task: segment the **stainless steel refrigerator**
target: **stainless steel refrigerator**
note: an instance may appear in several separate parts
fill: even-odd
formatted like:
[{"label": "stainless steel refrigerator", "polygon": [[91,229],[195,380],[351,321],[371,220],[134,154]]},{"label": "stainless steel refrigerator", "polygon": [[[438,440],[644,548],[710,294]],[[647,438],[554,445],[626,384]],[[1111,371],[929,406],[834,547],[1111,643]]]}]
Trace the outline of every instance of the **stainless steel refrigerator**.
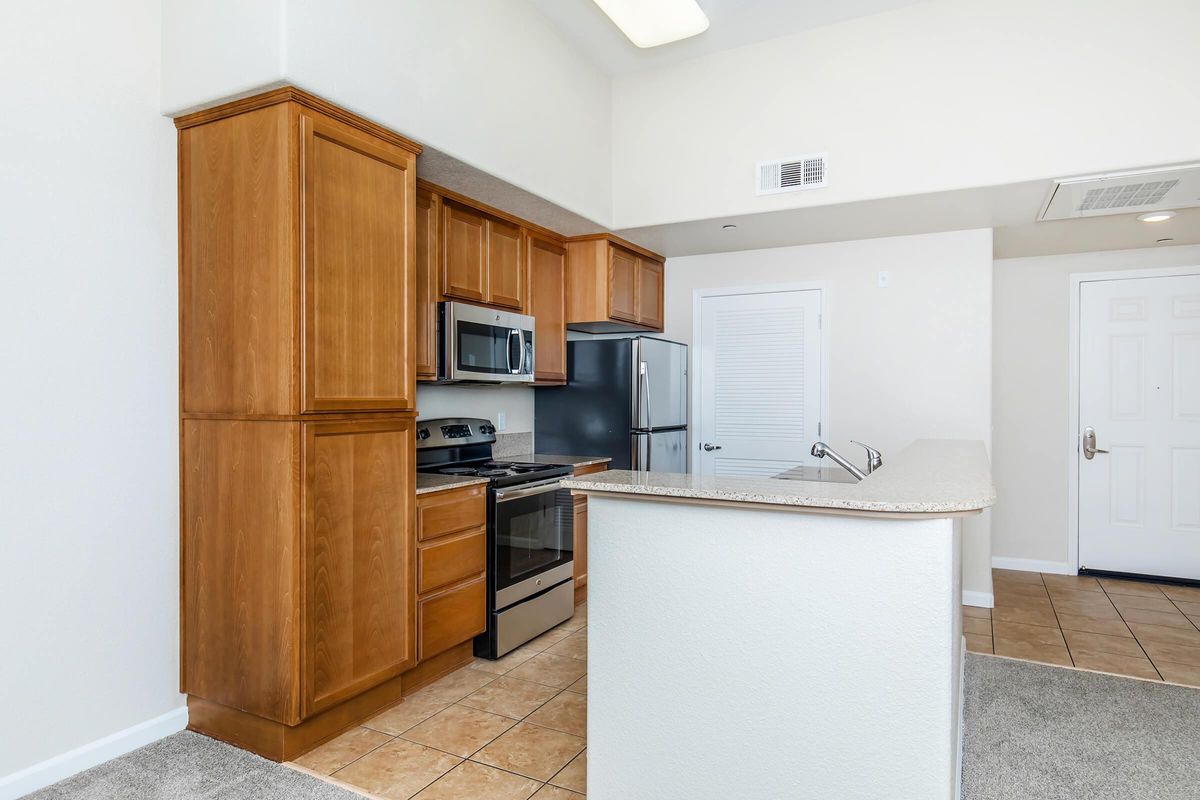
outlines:
[{"label": "stainless steel refrigerator", "polygon": [[626,338],[577,340],[567,342],[567,386],[537,388],[535,398],[535,448],[538,453],[607,456],[613,459],[610,468],[687,473],[687,436],[688,390],[687,345],[645,336]]}]

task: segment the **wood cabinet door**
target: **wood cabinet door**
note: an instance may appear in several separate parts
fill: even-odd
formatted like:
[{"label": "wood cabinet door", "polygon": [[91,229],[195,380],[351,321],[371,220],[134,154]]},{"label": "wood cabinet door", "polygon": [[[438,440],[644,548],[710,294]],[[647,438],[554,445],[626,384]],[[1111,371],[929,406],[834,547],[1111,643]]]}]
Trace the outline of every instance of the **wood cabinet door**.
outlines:
[{"label": "wood cabinet door", "polygon": [[661,330],[663,326],[664,280],[664,264],[639,257],[637,301],[638,307],[638,322],[643,325]]},{"label": "wood cabinet door", "polygon": [[415,233],[416,239],[415,300],[415,372],[417,380],[437,380],[437,315],[439,264],[440,197],[420,188],[416,196]]},{"label": "wood cabinet door", "polygon": [[637,313],[638,257],[622,248],[610,246],[609,251],[608,276],[608,315],[611,319],[630,322],[637,322]]},{"label": "wood cabinet door", "polygon": [[415,253],[415,155],[366,136],[338,122],[301,111],[301,160],[303,183],[304,411],[412,409],[415,405],[414,338],[408,333],[412,324]]},{"label": "wood cabinet door", "polygon": [[566,249],[559,243],[532,233],[528,239],[528,266],[529,298],[528,313],[535,317],[535,381],[566,383]]},{"label": "wood cabinet door", "polygon": [[523,306],[524,290],[524,266],[521,259],[521,229],[517,226],[497,219],[487,218],[486,223],[487,230],[488,294],[487,301],[492,304],[520,310]]},{"label": "wood cabinet door", "polygon": [[391,420],[306,423],[303,448],[304,512],[302,576],[303,663],[302,706],[305,718],[396,676],[416,663],[415,552],[415,424],[411,416]]},{"label": "wood cabinet door", "polygon": [[486,220],[482,214],[466,207],[444,201],[442,215],[443,219],[441,244],[442,272],[442,292],[446,297],[484,302],[487,290],[486,261]]}]

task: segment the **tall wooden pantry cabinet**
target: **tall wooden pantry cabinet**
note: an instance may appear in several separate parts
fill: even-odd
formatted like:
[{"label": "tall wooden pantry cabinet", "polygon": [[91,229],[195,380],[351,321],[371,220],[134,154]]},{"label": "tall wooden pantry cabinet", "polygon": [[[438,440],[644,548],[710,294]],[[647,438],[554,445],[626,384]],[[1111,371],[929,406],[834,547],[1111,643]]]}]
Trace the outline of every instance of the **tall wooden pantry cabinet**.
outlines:
[{"label": "tall wooden pantry cabinet", "polygon": [[179,118],[181,507],[181,687],[188,695],[191,727],[277,760],[289,759],[400,699],[400,674],[416,663],[414,437],[416,363],[416,143],[295,89],[285,88]]}]

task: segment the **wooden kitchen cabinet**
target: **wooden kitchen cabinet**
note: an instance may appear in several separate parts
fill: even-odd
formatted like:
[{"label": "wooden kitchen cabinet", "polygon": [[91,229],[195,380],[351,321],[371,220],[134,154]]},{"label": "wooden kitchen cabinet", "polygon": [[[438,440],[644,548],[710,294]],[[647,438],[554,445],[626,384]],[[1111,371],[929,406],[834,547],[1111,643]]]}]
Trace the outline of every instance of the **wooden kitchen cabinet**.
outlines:
[{"label": "wooden kitchen cabinet", "polygon": [[567,239],[567,328],[595,333],[605,333],[640,330],[661,330],[663,325],[663,289],[664,263],[661,257],[608,234]]},{"label": "wooden kitchen cabinet", "polygon": [[[587,600],[587,570],[588,512],[586,495],[578,494],[573,497],[573,562],[574,566],[573,573],[574,582],[575,604],[579,605]],[[577,477],[607,470],[607,464],[594,464],[575,468],[574,475]]]},{"label": "wooden kitchen cabinet", "polygon": [[486,525],[487,519],[486,488],[483,484],[418,495],[417,604],[418,655],[421,662],[426,662],[486,631],[487,608],[486,603]]},{"label": "wooden kitchen cabinet", "polygon": [[401,699],[401,675],[417,662],[415,445],[416,329],[416,143],[295,88],[286,87],[179,118],[181,441],[181,689],[188,694],[189,727],[280,761],[293,758]]},{"label": "wooden kitchen cabinet", "polygon": [[415,408],[415,361],[411,329],[415,270],[415,161],[419,146],[295,89],[283,89],[179,118],[180,240],[181,407],[184,413],[271,415],[340,411],[401,411]]},{"label": "wooden kitchen cabinet", "polygon": [[480,302],[486,301],[487,281],[487,224],[484,215],[473,209],[448,201],[443,203],[442,247],[442,293],[445,297]]},{"label": "wooden kitchen cabinet", "polygon": [[521,231],[520,226],[487,214],[460,202],[443,200],[442,251],[442,294],[445,298],[463,300],[519,310],[523,307],[524,289],[524,268],[521,257]]},{"label": "wooden kitchen cabinet", "polygon": [[366,695],[366,714],[400,699],[399,675],[416,663],[414,415],[332,421],[189,419],[183,421],[182,686],[189,695],[193,727],[280,761],[349,727],[340,704]]},{"label": "wooden kitchen cabinet", "polygon": [[437,354],[438,350],[437,331],[437,304],[439,297],[439,273],[441,198],[427,189],[418,188],[416,195],[415,234],[416,245],[415,290],[415,372],[417,381],[433,381],[437,379]]},{"label": "wooden kitchen cabinet", "polygon": [[561,242],[539,234],[530,234],[527,239],[529,298],[527,310],[535,319],[535,381],[540,384],[564,384],[566,380],[566,250]]}]

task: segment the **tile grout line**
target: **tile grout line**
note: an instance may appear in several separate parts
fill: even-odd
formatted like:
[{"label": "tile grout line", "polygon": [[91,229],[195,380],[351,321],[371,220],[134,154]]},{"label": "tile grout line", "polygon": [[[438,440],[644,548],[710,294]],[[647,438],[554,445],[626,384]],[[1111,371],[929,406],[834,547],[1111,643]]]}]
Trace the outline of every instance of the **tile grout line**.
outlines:
[{"label": "tile grout line", "polygon": [[1150,657],[1139,637],[1136,632],[1125,618],[1121,610],[1113,600],[1107,589],[1101,584],[1101,588],[1105,595],[1116,611],[1122,622],[1130,632],[1142,653],[1146,659],[1151,665],[1152,670],[1159,676],[1160,681],[1164,680],[1157,666]]}]

